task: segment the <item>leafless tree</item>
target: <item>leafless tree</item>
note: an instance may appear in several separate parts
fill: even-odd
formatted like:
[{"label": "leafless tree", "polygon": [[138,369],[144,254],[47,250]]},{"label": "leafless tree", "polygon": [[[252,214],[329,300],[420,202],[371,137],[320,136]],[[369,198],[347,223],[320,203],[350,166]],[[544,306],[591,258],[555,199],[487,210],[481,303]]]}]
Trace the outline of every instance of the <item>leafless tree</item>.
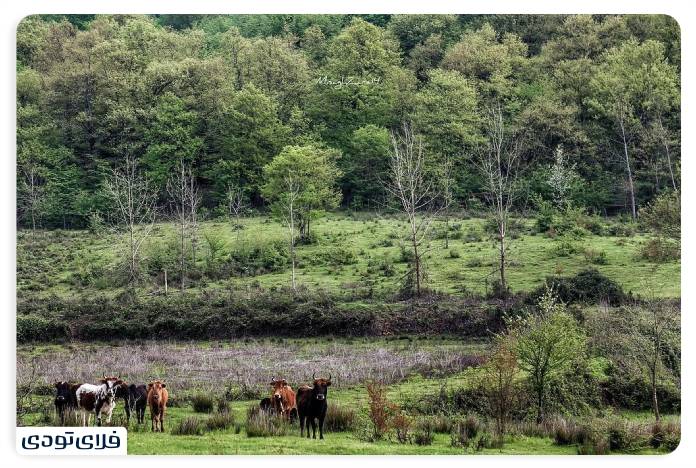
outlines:
[{"label": "leafless tree", "polygon": [[614,104],[614,113],[621,145],[623,150],[623,158],[626,170],[631,206],[632,219],[637,219],[637,210],[635,196],[635,192],[631,160],[629,149],[631,138],[630,126],[631,126],[628,104],[621,99]]},{"label": "leafless tree", "polygon": [[433,220],[439,210],[436,206],[438,195],[437,188],[427,173],[426,162],[422,139],[414,133],[411,123],[403,123],[400,131],[391,131],[392,152],[390,156],[389,169],[390,180],[386,184],[386,190],[392,194],[397,200],[401,209],[407,217],[410,229],[409,238],[413,254],[412,271],[416,297],[421,294],[423,272],[422,257],[425,252],[421,247],[427,236]]},{"label": "leafless tree", "polygon": [[447,156],[443,162],[441,178],[441,186],[442,210],[444,211],[445,219],[445,249],[449,249],[449,230],[450,208],[454,201],[453,186],[454,186],[453,167],[453,163],[451,157]]},{"label": "leafless tree", "polygon": [[146,178],[139,172],[137,160],[128,154],[122,167],[115,168],[105,183],[105,191],[116,207],[116,217],[119,223],[125,226],[128,234],[129,256],[128,262],[129,278],[129,284],[133,284],[138,280],[139,272],[140,250],[145,240],[150,236],[156,217],[157,212],[156,207],[157,193]]},{"label": "leafless tree", "polygon": [[187,269],[186,263],[187,241],[190,241],[192,257],[195,265],[195,240],[197,225],[196,213],[200,202],[200,199],[194,177],[190,168],[182,159],[176,172],[168,179],[166,189],[169,197],[173,212],[178,224],[180,255],[179,261],[180,265],[180,284],[181,290],[185,289]]},{"label": "leafless tree", "polygon": [[655,126],[657,133],[659,139],[664,149],[671,180],[671,183],[674,190],[677,190],[677,186],[676,182],[673,168],[672,164],[669,137],[667,129],[663,125],[662,121],[662,117],[658,113]]},{"label": "leafless tree", "polygon": [[32,230],[36,230],[37,223],[43,202],[44,190],[44,180],[39,174],[37,165],[30,161],[21,168],[23,179],[18,202],[24,213],[28,215],[31,221]]},{"label": "leafless tree", "polygon": [[227,191],[227,198],[228,212],[230,216],[234,217],[235,221],[235,229],[237,232],[237,239],[239,239],[239,233],[242,228],[240,221],[241,215],[246,207],[245,199],[243,189],[241,186],[230,184]]},{"label": "leafless tree", "polygon": [[638,332],[635,336],[635,342],[638,348],[638,353],[644,357],[640,361],[647,372],[650,382],[653,411],[656,421],[660,422],[660,412],[657,391],[658,381],[663,371],[663,358],[664,348],[668,341],[678,339],[679,319],[679,311],[676,306],[664,302],[648,301],[647,311],[638,321]]},{"label": "leafless tree", "polygon": [[279,204],[283,218],[288,228],[291,259],[291,283],[293,291],[296,291],[296,256],[295,249],[297,234],[296,236],[297,212],[298,207],[297,205],[300,194],[300,184],[292,174],[287,174],[284,179],[284,184],[285,192],[281,198]]},{"label": "leafless tree", "polygon": [[489,109],[486,122],[487,144],[479,151],[480,157],[480,167],[484,180],[486,194],[492,214],[496,224],[499,259],[500,289],[503,294],[507,292],[506,271],[507,234],[511,211],[513,204],[519,193],[518,177],[520,169],[520,162],[521,136],[513,133],[506,125],[501,105],[497,104]]}]

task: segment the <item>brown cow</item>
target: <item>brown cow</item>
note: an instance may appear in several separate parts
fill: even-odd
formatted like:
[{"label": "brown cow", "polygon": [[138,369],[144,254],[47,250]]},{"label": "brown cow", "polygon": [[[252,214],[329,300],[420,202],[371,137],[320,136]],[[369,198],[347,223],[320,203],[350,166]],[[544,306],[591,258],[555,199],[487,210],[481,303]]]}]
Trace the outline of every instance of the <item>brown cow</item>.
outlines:
[{"label": "brown cow", "polygon": [[289,420],[291,420],[297,412],[295,391],[294,392],[285,379],[273,379],[270,384],[273,389],[271,397],[272,405],[276,413]]},{"label": "brown cow", "polygon": [[164,432],[164,420],[168,398],[168,391],[165,383],[159,380],[155,380],[147,385],[147,401],[151,414],[151,427],[153,432]]}]

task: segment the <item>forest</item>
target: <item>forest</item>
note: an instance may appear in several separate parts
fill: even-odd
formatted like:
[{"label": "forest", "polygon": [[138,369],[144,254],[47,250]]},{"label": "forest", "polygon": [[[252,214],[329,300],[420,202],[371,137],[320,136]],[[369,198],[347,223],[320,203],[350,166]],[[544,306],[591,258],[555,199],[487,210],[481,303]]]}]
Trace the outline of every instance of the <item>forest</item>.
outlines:
[{"label": "forest", "polygon": [[476,208],[484,201],[485,185],[475,157],[487,135],[486,116],[491,106],[499,106],[511,134],[519,141],[524,195],[515,199],[515,209],[536,209],[554,200],[553,190],[546,182],[560,154],[568,171],[567,200],[591,213],[633,216],[662,191],[678,189],[680,169],[679,28],[668,16],[442,15],[217,15],[101,16],[33,16],[22,21],[17,30],[18,221],[22,227],[83,228],[96,218],[112,218],[114,203],[103,188],[111,172],[131,157],[158,193],[158,205],[167,206],[166,179],[182,160],[200,188],[202,218],[228,214],[229,191],[241,191],[245,209],[265,210],[272,200],[263,193],[265,167],[287,147],[297,147],[298,162],[310,164],[311,152],[326,159],[332,173],[323,175],[332,194],[311,208],[315,211],[341,207],[356,210],[389,208],[390,202],[384,182],[388,177],[389,131],[409,121],[424,143],[428,168],[436,172],[448,167],[453,207]]},{"label": "forest", "polygon": [[[127,426],[129,454],[654,454],[674,451],[680,442],[681,380],[681,270],[680,29],[675,20],[665,15],[273,15],[36,15],[25,18],[17,27],[17,425],[63,425],[53,406],[54,382],[88,383],[108,374],[137,385],[164,378],[169,394],[167,429],[158,433],[124,415],[120,399],[109,424]],[[294,390],[318,377],[330,380],[325,440],[301,439],[297,424],[264,411],[258,400],[269,397],[268,380],[285,379]]]}]

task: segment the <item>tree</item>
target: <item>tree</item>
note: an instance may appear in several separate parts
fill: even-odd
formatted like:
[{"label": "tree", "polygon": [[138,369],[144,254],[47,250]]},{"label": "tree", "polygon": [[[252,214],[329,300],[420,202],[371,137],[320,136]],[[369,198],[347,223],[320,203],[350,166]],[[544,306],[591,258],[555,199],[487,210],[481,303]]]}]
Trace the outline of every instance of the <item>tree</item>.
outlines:
[{"label": "tree", "polygon": [[657,391],[660,378],[664,370],[664,348],[669,341],[679,340],[679,310],[671,304],[651,301],[647,304],[645,313],[638,314],[637,327],[635,336],[636,356],[642,356],[637,360],[648,375],[651,389],[653,413],[656,421],[660,422],[660,411]]},{"label": "tree", "polygon": [[150,181],[144,177],[139,169],[137,161],[132,155],[127,155],[123,166],[114,169],[109,177],[104,183],[104,189],[114,205],[115,211],[114,215],[119,223],[125,226],[128,236],[129,255],[127,263],[128,267],[128,284],[133,285],[139,278],[140,249],[144,241],[149,237],[156,218],[156,210],[157,192],[153,189]]},{"label": "tree", "polygon": [[542,423],[545,414],[547,390],[553,382],[569,370],[573,361],[582,358],[586,345],[586,337],[575,319],[566,312],[565,305],[560,303],[552,290],[548,287],[538,304],[538,313],[511,325],[511,332],[515,340],[515,348],[520,368],[527,373],[527,377],[536,396],[537,423]]},{"label": "tree", "polygon": [[239,233],[243,227],[240,222],[240,218],[246,206],[245,195],[242,187],[233,184],[229,184],[227,192],[227,201],[228,215],[235,218],[235,224],[234,228],[237,232],[237,239],[239,239]]},{"label": "tree", "polygon": [[662,236],[679,241],[681,237],[681,203],[680,191],[670,191],[662,194],[655,198],[655,200],[643,210],[641,218],[643,223],[654,231],[658,236]]},{"label": "tree", "polygon": [[491,405],[494,415],[498,437],[502,440],[506,432],[506,425],[517,396],[517,380],[520,372],[515,351],[516,345],[515,336],[507,334],[500,334],[495,336],[493,352],[483,367],[483,385]]},{"label": "tree", "polygon": [[[293,224],[300,229],[300,237],[305,238],[309,236],[311,219],[317,217],[325,210],[335,208],[341,202],[341,194],[336,188],[336,184],[341,173],[335,165],[339,154],[334,150],[314,145],[287,146],[268,164],[263,169],[266,182],[262,188],[263,197],[274,206],[287,208],[291,200],[293,207]],[[288,199],[290,193],[296,194],[292,200]]]},{"label": "tree", "polygon": [[178,225],[179,232],[180,264],[180,283],[181,291],[185,290],[186,272],[186,259],[187,255],[186,240],[191,244],[192,262],[195,268],[195,252],[197,241],[197,212],[200,200],[194,177],[190,166],[182,158],[175,173],[170,176],[166,184],[166,188],[171,206]]},{"label": "tree", "polygon": [[420,248],[427,237],[433,218],[437,212],[436,203],[438,196],[437,187],[428,175],[427,170],[427,162],[423,146],[422,138],[415,133],[410,123],[403,123],[400,132],[391,131],[392,150],[390,161],[390,178],[386,185],[386,189],[393,195],[407,219],[409,227],[409,241],[412,251],[412,262],[409,275],[412,279],[412,294],[420,297],[424,270],[422,262],[422,258],[425,252]]},{"label": "tree", "polygon": [[168,92],[160,97],[153,111],[153,116],[143,136],[147,146],[143,159],[143,166],[150,180],[159,187],[164,188],[170,174],[180,171],[182,164],[191,165],[196,159],[203,147],[203,141],[195,135],[197,115],[193,112],[186,110],[182,99]]},{"label": "tree", "polygon": [[479,152],[480,171],[484,179],[484,185],[488,202],[492,216],[495,222],[498,247],[500,290],[501,294],[506,295],[508,290],[506,275],[507,234],[511,211],[513,204],[519,193],[518,179],[520,168],[520,150],[522,143],[522,137],[511,132],[505,122],[502,107],[498,104],[489,109],[486,123],[487,143]]},{"label": "tree", "polygon": [[[664,110],[671,107],[676,92],[677,80],[676,70],[664,60],[664,46],[656,41],[650,40],[640,44],[635,40],[630,40],[607,51],[604,55],[603,60],[590,84],[594,97],[588,102],[600,115],[610,119],[614,123],[615,131],[622,154],[622,158],[627,178],[632,218],[636,219],[638,215],[636,196],[634,167],[635,159],[634,151],[642,134],[646,132],[644,122],[650,115],[661,116]],[[669,167],[673,168],[668,143],[666,154],[670,156]]]},{"label": "tree", "polygon": [[579,178],[575,170],[575,165],[568,166],[563,148],[560,144],[556,149],[554,163],[551,167],[548,183],[551,188],[554,202],[557,209],[564,210],[570,206],[571,200],[571,191],[575,182]]},{"label": "tree", "polygon": [[354,131],[350,143],[350,148],[340,162],[343,174],[341,182],[345,202],[348,206],[359,208],[374,207],[382,205],[386,194],[382,182],[388,175],[390,146],[389,133],[387,129],[373,125],[367,125]]}]

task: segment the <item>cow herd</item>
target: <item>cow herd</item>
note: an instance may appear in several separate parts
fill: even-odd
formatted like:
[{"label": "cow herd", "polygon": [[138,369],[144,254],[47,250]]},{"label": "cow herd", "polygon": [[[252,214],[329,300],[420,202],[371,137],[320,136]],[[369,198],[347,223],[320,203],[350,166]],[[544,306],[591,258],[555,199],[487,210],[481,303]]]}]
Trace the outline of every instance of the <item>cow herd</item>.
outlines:
[{"label": "cow herd", "polygon": [[[138,424],[143,424],[146,406],[150,409],[152,432],[164,432],[164,420],[168,398],[168,391],[164,382],[160,380],[155,380],[145,385],[128,384],[119,377],[105,375],[95,384],[85,383],[55,382],[56,394],[54,404],[62,426],[65,422],[66,410],[78,410],[82,414],[82,426],[90,426],[91,414],[95,414],[96,424],[100,426],[104,414],[107,424],[111,422],[112,414],[118,399],[124,399],[127,424],[130,420],[131,412],[135,413]],[[313,375],[313,384],[299,386],[296,394],[285,379],[272,379],[270,384],[272,388],[271,396],[261,400],[260,409],[270,414],[274,414],[291,422],[298,418],[300,425],[300,435],[303,436],[305,427],[308,439],[310,423],[312,427],[312,435],[315,439],[318,422],[320,439],[323,439],[323,428],[328,406],[327,401],[328,388],[331,384],[331,375],[327,378],[317,378]]]},{"label": "cow herd", "polygon": [[90,426],[91,414],[95,415],[96,425],[101,425],[103,414],[106,418],[106,422],[110,423],[117,399],[124,399],[126,416],[129,423],[131,412],[134,412],[138,423],[143,424],[146,406],[150,407],[152,431],[164,431],[164,419],[168,397],[168,393],[165,382],[156,380],[146,385],[128,384],[119,377],[109,376],[104,375],[97,384],[83,383],[74,383],[63,381],[55,382],[56,394],[54,404],[62,426],[65,422],[66,410],[77,410],[82,414],[82,426]]},{"label": "cow herd", "polygon": [[328,379],[322,378],[317,378],[313,375],[313,386],[303,385],[299,387],[296,394],[285,379],[272,379],[270,384],[272,388],[271,397],[262,399],[260,403],[261,410],[274,413],[291,421],[296,417],[299,418],[300,428],[300,435],[303,436],[305,427],[309,439],[309,426],[312,425],[312,436],[316,439],[316,430],[318,421],[320,439],[323,439],[323,428],[328,406],[327,401],[328,388],[331,384],[331,374]]}]

